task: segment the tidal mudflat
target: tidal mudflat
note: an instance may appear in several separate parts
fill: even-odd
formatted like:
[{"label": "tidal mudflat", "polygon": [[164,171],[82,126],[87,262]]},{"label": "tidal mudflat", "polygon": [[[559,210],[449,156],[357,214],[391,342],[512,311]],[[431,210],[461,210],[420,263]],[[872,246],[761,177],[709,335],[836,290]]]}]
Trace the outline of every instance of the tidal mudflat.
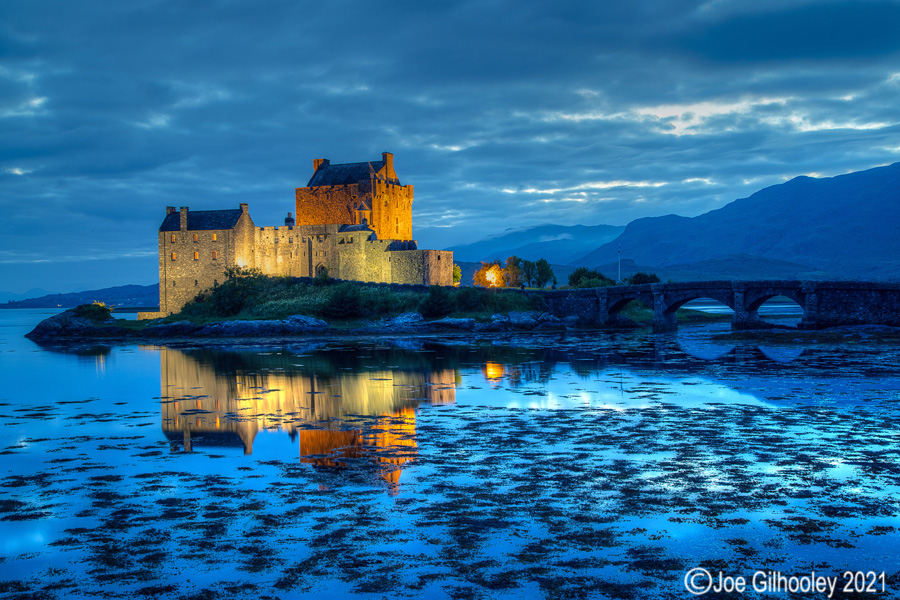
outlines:
[{"label": "tidal mudflat", "polygon": [[0,396],[0,590],[9,598],[304,598],[683,598],[685,573],[696,567],[750,578],[756,570],[836,576],[847,570],[884,572],[885,592],[833,596],[895,598],[900,590],[900,459],[896,435],[900,413],[900,348],[858,341],[765,346],[712,340],[728,326],[686,327],[666,337],[641,332],[302,341],[214,346],[38,346],[20,337],[38,317],[5,310],[0,346],[4,383]]}]

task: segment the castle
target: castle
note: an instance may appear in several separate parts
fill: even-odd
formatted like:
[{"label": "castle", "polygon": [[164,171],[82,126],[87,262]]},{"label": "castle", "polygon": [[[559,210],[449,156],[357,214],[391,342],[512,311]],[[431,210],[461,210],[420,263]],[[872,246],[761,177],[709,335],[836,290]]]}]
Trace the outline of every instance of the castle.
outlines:
[{"label": "castle", "polygon": [[328,159],[314,159],[314,172],[307,186],[295,190],[295,220],[289,211],[283,227],[256,227],[250,217],[247,204],[228,210],[190,211],[188,207],[168,207],[158,233],[159,261],[159,312],[139,313],[139,318],[155,318],[176,313],[200,291],[224,281],[226,269],[236,267],[255,268],[267,275],[310,277],[323,273],[338,279],[401,284],[452,285],[452,251],[418,250],[412,235],[413,185],[401,185],[393,166],[393,154],[384,152],[380,161],[332,165]]}]

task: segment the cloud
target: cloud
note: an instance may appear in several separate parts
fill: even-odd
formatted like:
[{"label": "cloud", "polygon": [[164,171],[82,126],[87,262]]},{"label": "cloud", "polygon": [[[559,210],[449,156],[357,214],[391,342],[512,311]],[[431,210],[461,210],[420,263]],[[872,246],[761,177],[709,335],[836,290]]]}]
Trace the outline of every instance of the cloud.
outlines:
[{"label": "cloud", "polygon": [[206,3],[145,2],[108,2],[89,12],[70,2],[6,3],[0,10],[0,199],[5,217],[0,224],[0,252],[20,252],[39,243],[44,256],[68,260],[65,270],[103,278],[92,257],[122,254],[124,265],[146,260],[144,273],[155,273],[156,230],[168,205],[205,209],[234,207],[246,201],[257,224],[277,224],[293,209],[293,188],[308,182],[314,157],[346,162],[379,158],[381,151],[393,151],[401,182],[415,184],[414,233],[421,230],[420,247],[452,245],[452,234],[470,240],[509,228],[547,223],[624,224],[637,217],[673,213],[693,216],[801,173],[837,174],[897,161],[897,41],[883,33],[896,23],[897,5],[880,2],[726,2],[554,3],[498,1],[372,4],[350,0],[309,4],[283,0],[260,5],[246,0],[212,0]]}]

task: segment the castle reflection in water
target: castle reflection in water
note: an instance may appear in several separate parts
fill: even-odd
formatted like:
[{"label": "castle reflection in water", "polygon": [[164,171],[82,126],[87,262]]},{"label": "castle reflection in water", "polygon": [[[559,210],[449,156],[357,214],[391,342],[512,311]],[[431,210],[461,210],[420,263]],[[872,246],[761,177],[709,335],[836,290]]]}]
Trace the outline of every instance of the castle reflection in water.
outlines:
[{"label": "castle reflection in water", "polygon": [[421,404],[454,404],[457,369],[431,367],[428,361],[397,360],[401,365],[353,364],[369,357],[357,356],[366,351],[358,348],[352,357],[340,352],[305,354],[279,350],[238,352],[213,349],[181,349],[159,347],[161,367],[162,427],[173,451],[193,452],[196,447],[242,447],[245,454],[252,454],[255,437],[262,430],[285,431],[298,446],[299,461],[325,467],[343,467],[348,459],[370,456],[386,483],[397,484],[401,466],[416,455],[416,408]]}]

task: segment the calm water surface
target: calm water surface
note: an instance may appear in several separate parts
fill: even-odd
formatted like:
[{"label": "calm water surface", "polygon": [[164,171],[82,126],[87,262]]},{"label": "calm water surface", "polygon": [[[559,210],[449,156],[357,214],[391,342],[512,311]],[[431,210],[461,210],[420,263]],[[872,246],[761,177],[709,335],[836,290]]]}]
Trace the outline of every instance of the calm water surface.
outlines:
[{"label": "calm water surface", "polygon": [[686,328],[673,336],[639,333],[441,338],[322,340],[199,346],[39,346],[21,337],[50,311],[1,310],[0,323],[0,593],[11,597],[394,598],[684,598],[683,575],[695,566],[750,578],[757,569],[837,575],[846,570],[884,571],[888,591],[870,597],[895,597],[900,584],[898,421],[900,354],[895,347],[860,344],[775,347],[737,346],[710,340],[728,324]]}]

